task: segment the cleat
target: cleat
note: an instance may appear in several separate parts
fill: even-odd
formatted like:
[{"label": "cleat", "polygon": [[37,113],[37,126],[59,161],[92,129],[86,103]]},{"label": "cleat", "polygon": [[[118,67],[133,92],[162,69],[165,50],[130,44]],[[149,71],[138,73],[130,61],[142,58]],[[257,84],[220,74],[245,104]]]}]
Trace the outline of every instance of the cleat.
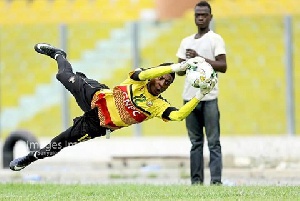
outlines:
[{"label": "cleat", "polygon": [[58,54],[62,55],[65,59],[67,56],[67,54],[61,49],[54,47],[49,44],[45,43],[39,43],[34,46],[35,51],[41,54],[43,54],[49,56],[54,59],[55,55]]},{"label": "cleat", "polygon": [[31,153],[26,156],[15,159],[9,163],[11,164],[9,165],[11,170],[15,171],[19,171],[23,169],[27,166],[38,159],[33,156],[33,153]]}]

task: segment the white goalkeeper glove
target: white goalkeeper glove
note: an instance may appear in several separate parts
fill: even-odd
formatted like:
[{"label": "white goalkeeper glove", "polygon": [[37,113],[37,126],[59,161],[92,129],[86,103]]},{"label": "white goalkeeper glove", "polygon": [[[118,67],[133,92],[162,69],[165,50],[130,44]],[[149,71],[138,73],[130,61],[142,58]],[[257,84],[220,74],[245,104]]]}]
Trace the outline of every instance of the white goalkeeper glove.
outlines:
[{"label": "white goalkeeper glove", "polygon": [[186,71],[187,69],[196,68],[197,68],[197,64],[200,63],[205,62],[205,59],[201,57],[198,56],[187,60],[180,63],[172,64],[171,67],[173,72]]},{"label": "white goalkeeper glove", "polygon": [[199,100],[201,100],[206,94],[210,93],[210,92],[215,86],[217,82],[217,78],[213,78],[208,82],[204,82],[200,83],[199,87],[200,86],[199,91],[197,91],[195,97]]},{"label": "white goalkeeper glove", "polygon": [[174,72],[185,71],[188,67],[188,65],[186,61],[182,61],[181,63],[176,63],[171,65],[172,71]]}]

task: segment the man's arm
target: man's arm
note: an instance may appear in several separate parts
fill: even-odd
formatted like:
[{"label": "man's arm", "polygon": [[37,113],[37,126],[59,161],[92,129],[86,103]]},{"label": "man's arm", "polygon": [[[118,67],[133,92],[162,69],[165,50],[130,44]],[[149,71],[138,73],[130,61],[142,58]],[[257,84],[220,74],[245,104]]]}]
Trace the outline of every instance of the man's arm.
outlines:
[{"label": "man's arm", "polygon": [[215,61],[207,59],[208,58],[204,58],[207,63],[211,64],[211,65],[214,69],[214,70],[218,72],[225,73],[227,69],[226,55],[224,54],[222,54],[215,57],[216,60]]}]

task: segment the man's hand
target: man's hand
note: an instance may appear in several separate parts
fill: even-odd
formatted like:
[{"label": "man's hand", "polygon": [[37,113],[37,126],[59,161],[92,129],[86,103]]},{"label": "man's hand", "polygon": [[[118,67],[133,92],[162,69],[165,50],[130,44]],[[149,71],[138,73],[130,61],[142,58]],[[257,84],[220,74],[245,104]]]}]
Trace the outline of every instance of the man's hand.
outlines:
[{"label": "man's hand", "polygon": [[188,59],[189,58],[193,58],[199,55],[197,53],[195,50],[191,49],[186,49],[186,58]]}]

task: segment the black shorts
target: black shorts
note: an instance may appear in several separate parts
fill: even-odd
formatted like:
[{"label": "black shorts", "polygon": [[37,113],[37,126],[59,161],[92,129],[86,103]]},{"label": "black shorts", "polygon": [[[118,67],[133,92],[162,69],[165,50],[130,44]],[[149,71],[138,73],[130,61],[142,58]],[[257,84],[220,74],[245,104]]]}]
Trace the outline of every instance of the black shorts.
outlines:
[{"label": "black shorts", "polygon": [[57,61],[58,63],[58,73],[56,74],[56,78],[62,83],[67,90],[71,92],[80,108],[85,112],[89,111],[91,108],[91,101],[95,92],[100,90],[103,89],[108,89],[108,88],[105,84],[101,84],[97,81],[92,79],[87,78],[85,74],[78,72],[74,73],[71,65],[66,59],[62,57],[58,57]]},{"label": "black shorts", "polygon": [[83,116],[77,117],[73,120],[73,125],[71,129],[69,137],[75,140],[72,141],[75,141],[80,142],[95,138],[96,137],[104,136],[106,134],[107,128],[103,127],[100,126],[100,121],[98,117],[98,108],[95,108],[91,110],[86,112],[85,112]]},{"label": "black shorts", "polygon": [[76,72],[76,74],[73,73],[71,68],[62,71],[57,74],[57,79],[64,85],[67,90],[71,92],[80,108],[85,112],[89,111],[91,108],[91,101],[95,92],[100,90],[103,89],[109,89],[109,87],[104,84],[102,84],[95,80],[87,78],[84,74],[80,72]]},{"label": "black shorts", "polygon": [[102,89],[109,89],[109,87],[104,84],[102,84],[95,80],[87,78],[84,74],[80,72],[76,72],[75,77],[74,77],[76,81],[75,82],[75,92],[74,96],[77,102],[81,109],[85,112],[90,110],[91,108],[91,101],[93,97],[94,94],[98,91]]}]

